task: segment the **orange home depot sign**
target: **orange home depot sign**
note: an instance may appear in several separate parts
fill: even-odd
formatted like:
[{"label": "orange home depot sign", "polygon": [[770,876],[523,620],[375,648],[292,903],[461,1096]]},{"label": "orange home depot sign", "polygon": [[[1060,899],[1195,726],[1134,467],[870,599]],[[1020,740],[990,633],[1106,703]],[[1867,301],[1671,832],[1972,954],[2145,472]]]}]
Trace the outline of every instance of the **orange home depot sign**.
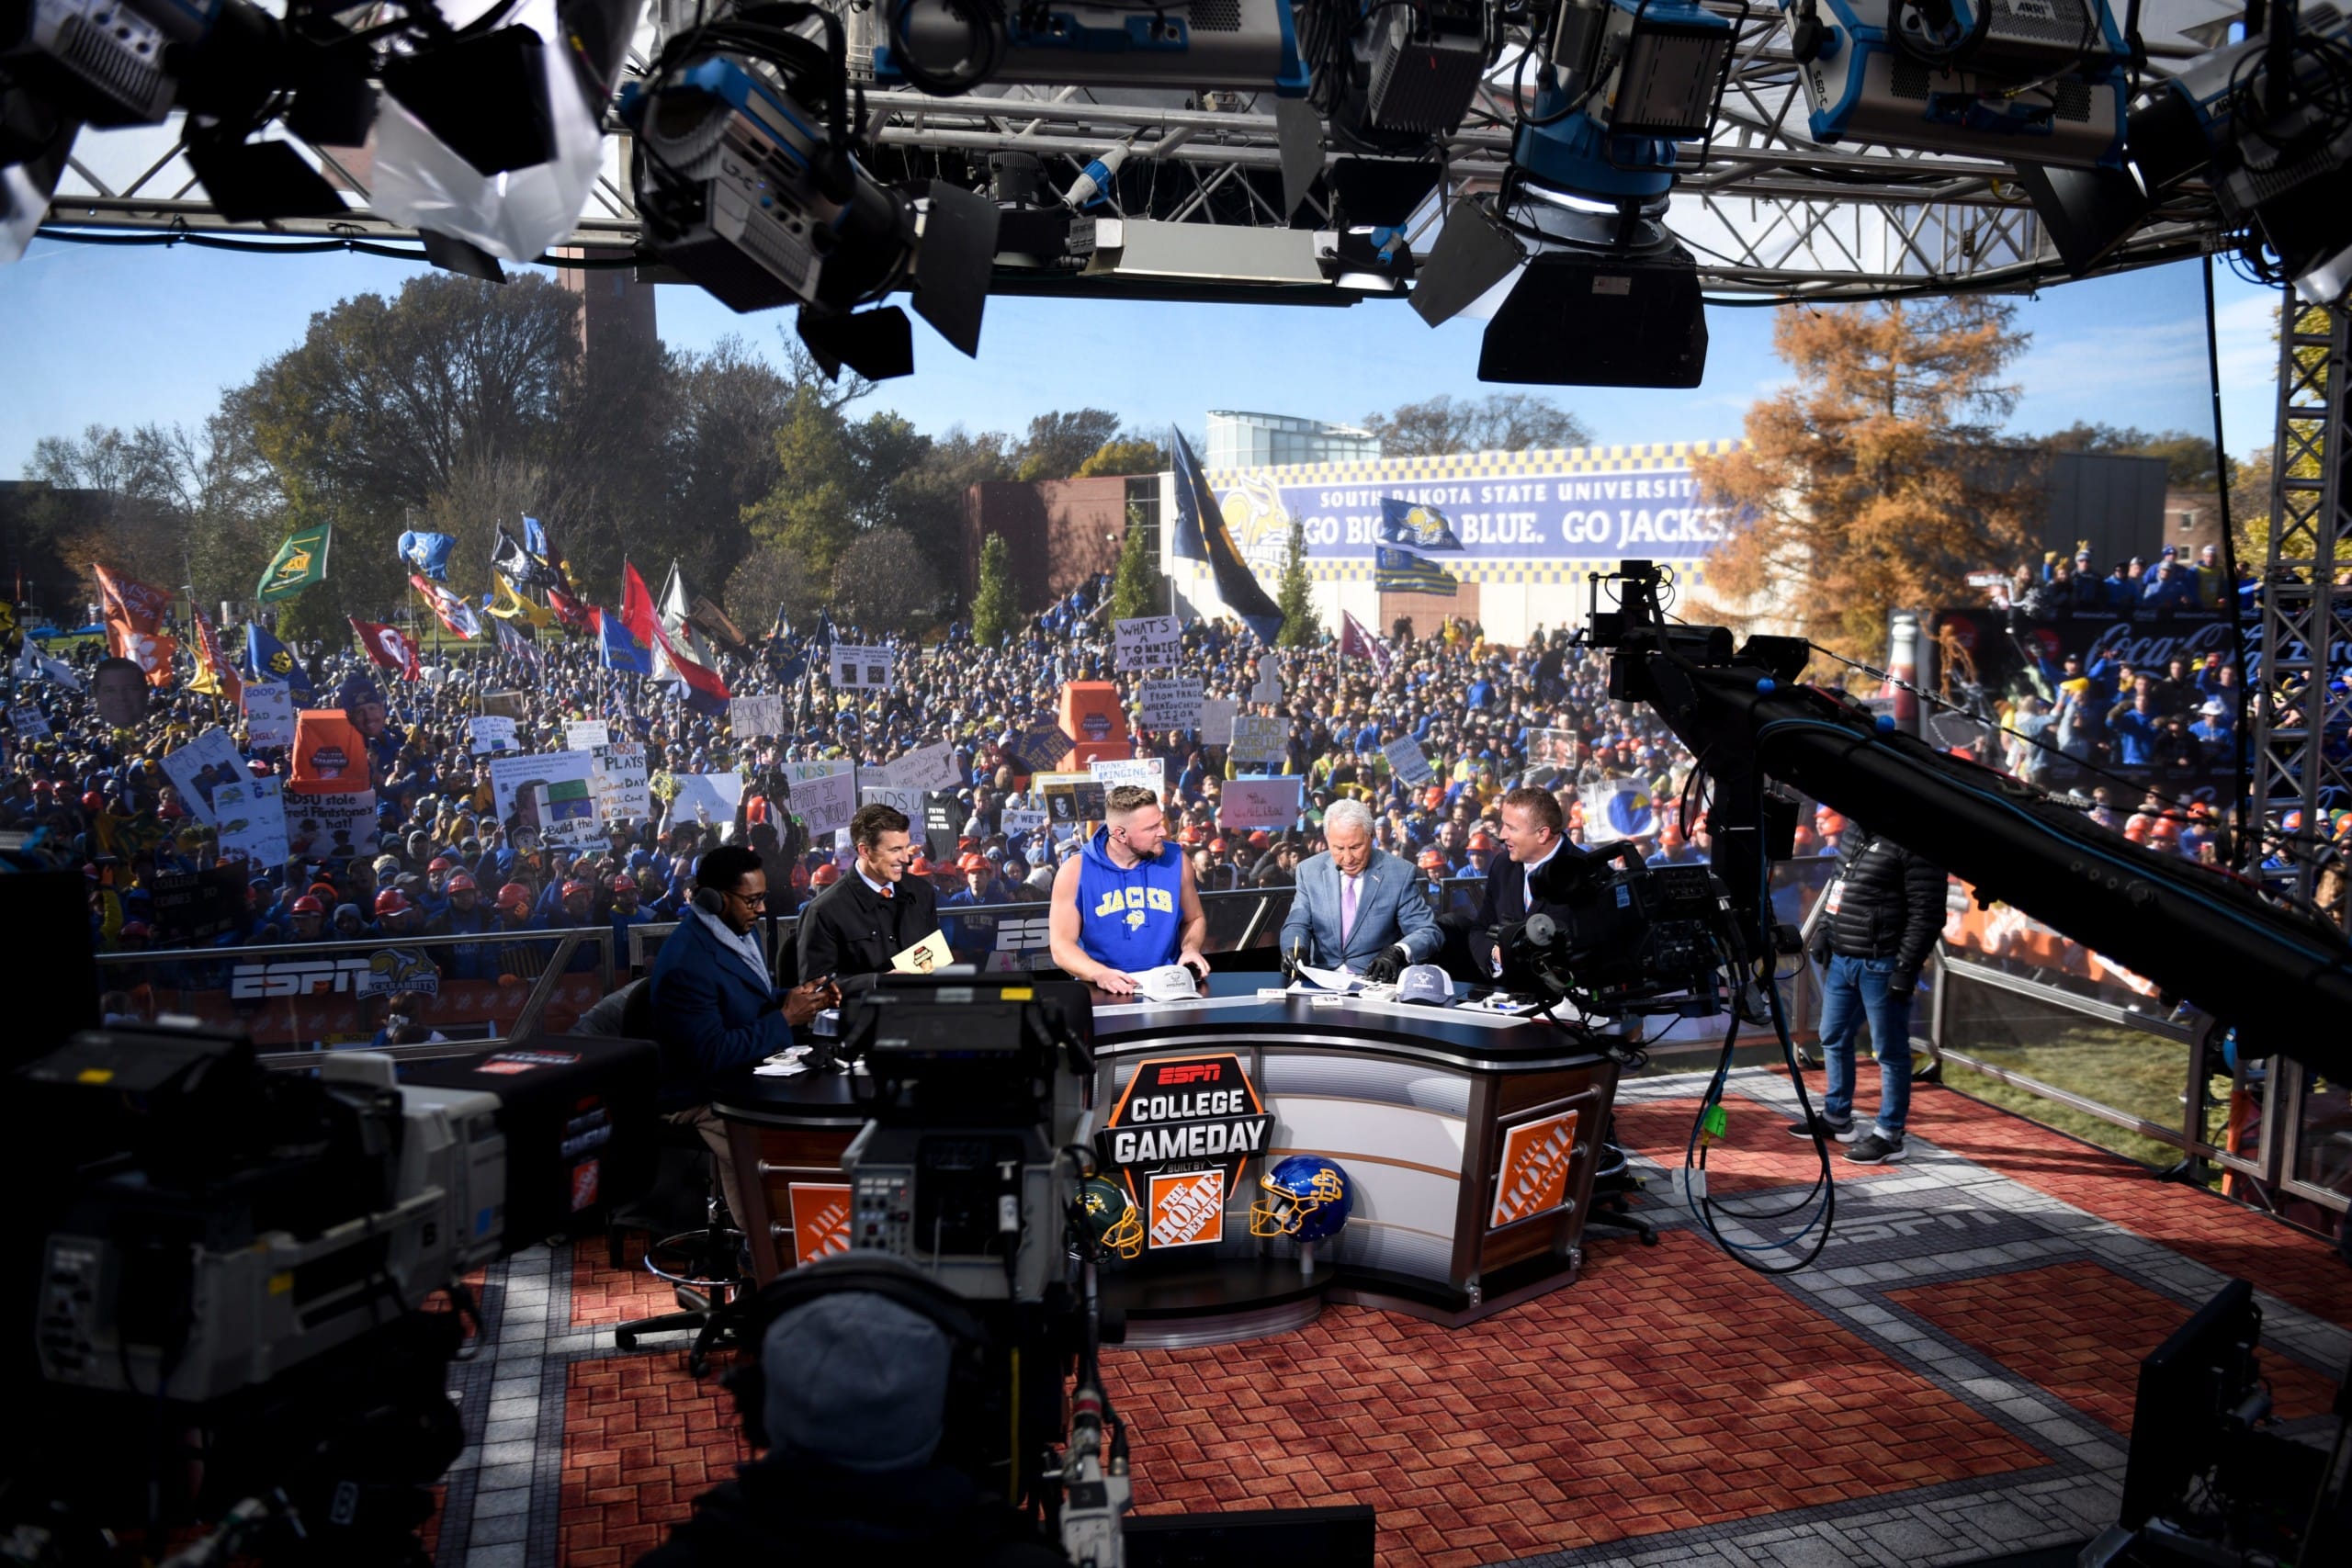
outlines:
[{"label": "orange home depot sign", "polygon": [[369,763],[364,738],[341,709],[302,710],[297,716],[292,773],[289,789],[311,795],[352,794],[371,788]]},{"label": "orange home depot sign", "polygon": [[789,1184],[788,1195],[796,1265],[804,1265],[849,1251],[852,1238],[851,1219],[852,1189],[848,1184],[794,1183]]},{"label": "orange home depot sign", "polygon": [[1507,1130],[1489,1221],[1490,1229],[1515,1224],[1557,1210],[1566,1201],[1567,1179],[1575,1152],[1579,1112],[1572,1110]]},{"label": "orange home depot sign", "polygon": [[1063,766],[1080,768],[1096,760],[1126,760],[1131,754],[1130,737],[1115,683],[1108,682],[1070,682],[1061,691],[1058,717],[1060,730],[1076,743],[1072,754]]},{"label": "orange home depot sign", "polygon": [[1226,1186],[1225,1173],[1221,1168],[1199,1172],[1153,1175],[1148,1179],[1147,1229],[1149,1247],[1157,1248],[1214,1243],[1222,1240]]},{"label": "orange home depot sign", "polygon": [[1981,907],[1972,886],[1954,878],[1949,886],[1944,939],[1949,945],[1966,953],[2021,963],[2097,982],[2113,982],[2144,996],[2156,996],[2158,987],[2013,907],[1997,902]]}]

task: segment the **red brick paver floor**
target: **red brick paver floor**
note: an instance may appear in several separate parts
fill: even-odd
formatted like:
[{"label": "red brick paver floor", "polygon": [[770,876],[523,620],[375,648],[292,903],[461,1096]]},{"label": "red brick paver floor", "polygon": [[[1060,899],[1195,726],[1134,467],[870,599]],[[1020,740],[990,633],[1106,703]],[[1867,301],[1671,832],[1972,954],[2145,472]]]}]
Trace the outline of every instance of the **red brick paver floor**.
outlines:
[{"label": "red brick paver floor", "polygon": [[734,1467],[750,1458],[733,1399],[720,1384],[717,1371],[700,1381],[688,1376],[682,1348],[577,1362],[569,1370],[561,1480],[561,1553],[563,1568],[608,1568],[631,1562],[666,1538],[669,1526],[686,1517],[694,1496],[732,1475]]},{"label": "red brick paver floor", "polygon": [[[2091,1260],[2080,1260],[1889,1292],[1892,1300],[2016,1373],[2027,1378],[2118,1433],[2129,1436],[2140,1362],[2191,1315],[2192,1309],[2134,1282]],[[2280,1418],[2294,1419],[2324,1413],[2334,1398],[2330,1380],[2265,1348],[2257,1353]]]},{"label": "red brick paver floor", "polygon": [[1105,1353],[1114,1399],[1131,1422],[1139,1505],[1159,1511],[1367,1502],[1379,1508],[1382,1563],[1450,1568],[2031,1468],[2041,1456],[1959,1401],[1686,1233],[1668,1233],[1657,1248],[1611,1246],[1574,1289],[1459,1331],[1369,1309],[1332,1308],[1302,1334],[1195,1350]]}]

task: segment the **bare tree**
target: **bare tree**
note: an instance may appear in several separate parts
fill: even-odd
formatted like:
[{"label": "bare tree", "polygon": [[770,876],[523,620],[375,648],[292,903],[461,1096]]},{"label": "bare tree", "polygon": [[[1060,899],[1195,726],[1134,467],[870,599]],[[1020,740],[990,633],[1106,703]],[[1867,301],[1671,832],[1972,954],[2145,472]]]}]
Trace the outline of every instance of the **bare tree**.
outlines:
[{"label": "bare tree", "polygon": [[883,527],[864,533],[843,551],[833,571],[831,600],[834,614],[841,619],[871,630],[903,631],[939,614],[944,600],[936,574],[918,552],[913,539],[900,529]]},{"label": "bare tree", "polygon": [[1588,431],[1573,414],[1544,399],[1521,393],[1495,393],[1476,400],[1457,400],[1447,394],[1400,405],[1389,413],[1368,415],[1363,425],[1380,437],[1385,457],[1442,456],[1477,451],[1513,451],[1582,446],[1590,440]]}]

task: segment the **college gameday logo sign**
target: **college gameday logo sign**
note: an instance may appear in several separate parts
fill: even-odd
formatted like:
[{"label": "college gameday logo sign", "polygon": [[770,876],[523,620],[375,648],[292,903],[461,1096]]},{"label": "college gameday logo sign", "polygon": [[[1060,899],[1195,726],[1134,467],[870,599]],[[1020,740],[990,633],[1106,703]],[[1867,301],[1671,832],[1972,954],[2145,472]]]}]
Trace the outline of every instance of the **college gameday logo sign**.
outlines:
[{"label": "college gameday logo sign", "polygon": [[1245,1162],[1265,1152],[1272,1122],[1237,1054],[1222,1052],[1145,1060],[1140,1064],[1097,1135],[1098,1151],[1106,1165],[1121,1169],[1142,1214],[1150,1249],[1216,1243],[1222,1239],[1226,1198],[1238,1188]]}]

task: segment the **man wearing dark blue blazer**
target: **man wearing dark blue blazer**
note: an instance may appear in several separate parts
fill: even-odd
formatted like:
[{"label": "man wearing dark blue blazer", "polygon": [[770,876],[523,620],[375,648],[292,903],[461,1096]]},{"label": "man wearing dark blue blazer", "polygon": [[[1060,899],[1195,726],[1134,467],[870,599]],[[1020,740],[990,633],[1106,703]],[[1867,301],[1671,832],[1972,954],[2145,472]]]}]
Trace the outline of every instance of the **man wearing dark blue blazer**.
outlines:
[{"label": "man wearing dark blue blazer", "polygon": [[1495,937],[1499,928],[1523,919],[1532,913],[1556,913],[1564,907],[1541,897],[1538,878],[1550,866],[1555,878],[1566,867],[1553,865],[1559,857],[1577,863],[1589,857],[1565,839],[1565,817],[1558,800],[1550,791],[1523,786],[1505,794],[1499,814],[1507,855],[1491,865],[1479,910],[1471,923],[1471,952],[1491,977],[1500,974],[1500,952]]},{"label": "man wearing dark blue blazer", "polygon": [[786,992],[777,992],[756,929],[767,897],[765,874],[755,851],[729,844],[707,852],[695,867],[696,892],[656,957],[649,982],[654,1033],[661,1054],[660,1106],[673,1122],[695,1126],[716,1156],[730,1213],[743,1214],[724,1127],[709,1106],[709,1082],[720,1074],[760,1061],[792,1043],[792,1026],[807,1024],[823,1008],[839,1004],[840,993],[827,981],[814,981]]},{"label": "man wearing dark blue blazer", "polygon": [[1376,981],[1392,981],[1407,964],[1426,962],[1438,952],[1443,939],[1421,889],[1422,880],[1411,865],[1374,847],[1372,815],[1360,801],[1343,798],[1328,808],[1323,826],[1328,850],[1299,863],[1290,911],[1279,938],[1286,964],[1303,962],[1325,968],[1344,968]]}]

